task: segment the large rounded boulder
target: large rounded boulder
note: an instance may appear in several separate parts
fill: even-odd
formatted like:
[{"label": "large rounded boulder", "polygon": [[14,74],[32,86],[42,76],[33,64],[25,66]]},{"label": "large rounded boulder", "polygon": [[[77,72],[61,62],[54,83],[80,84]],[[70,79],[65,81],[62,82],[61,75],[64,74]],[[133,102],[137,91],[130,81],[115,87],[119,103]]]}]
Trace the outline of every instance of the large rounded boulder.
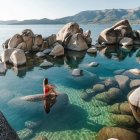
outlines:
[{"label": "large rounded boulder", "polygon": [[123,74],[123,75],[127,76],[131,79],[140,79],[140,69],[134,68],[135,69],[130,69],[125,71]]},{"label": "large rounded boulder", "polygon": [[25,51],[28,51],[27,46],[25,42],[20,43],[17,47],[17,49],[21,49]]},{"label": "large rounded boulder", "polygon": [[128,102],[123,102],[125,103],[117,103],[111,106],[109,110],[109,112],[116,114],[121,114],[132,115],[132,112]]},{"label": "large rounded boulder", "polygon": [[68,37],[77,33],[80,33],[79,25],[78,24],[74,22],[71,22],[67,24],[61,29],[60,30],[57,34],[56,37],[57,40],[60,41],[65,45],[67,45],[66,40]]},{"label": "large rounded boulder", "polygon": [[15,49],[14,49],[6,49],[2,52],[1,57],[2,62],[7,63],[12,63],[10,59],[10,57],[14,50],[15,52]]},{"label": "large rounded boulder", "polygon": [[122,20],[118,22],[116,24],[110,28],[108,28],[102,31],[100,35],[99,34],[98,42],[101,44],[104,42],[108,44],[114,44],[119,43],[119,42],[122,38],[132,36],[132,29],[128,21],[129,20]]},{"label": "large rounded boulder", "polygon": [[50,53],[49,55],[56,56],[63,56],[64,54],[64,49],[62,45],[58,43],[54,43],[57,45],[54,45],[54,47]]},{"label": "large rounded boulder", "polygon": [[24,41],[23,40],[23,39],[21,35],[20,34],[16,34],[9,40],[8,45],[9,50],[11,48],[16,48],[18,45],[19,44]]},{"label": "large rounded boulder", "polygon": [[119,140],[140,140],[140,135],[136,132],[128,129],[116,127],[104,127],[106,128],[102,128],[97,135],[97,140],[106,140],[110,138],[115,138]]},{"label": "large rounded boulder", "polygon": [[80,33],[79,33],[72,35],[72,36],[69,41],[69,42],[66,47],[67,49],[77,51],[81,51],[89,49],[88,48],[87,44],[82,34]]},{"label": "large rounded boulder", "polygon": [[17,49],[13,51],[10,57],[11,60],[14,66],[18,67],[19,66],[26,64],[26,57],[24,51],[20,49]]},{"label": "large rounded boulder", "polygon": [[103,92],[99,94],[96,95],[95,98],[96,99],[110,104],[111,103],[115,101],[116,100],[120,99],[120,98],[122,95],[122,93],[120,89],[118,88],[110,88],[107,92]]},{"label": "large rounded boulder", "polygon": [[116,75],[115,78],[118,83],[119,86],[122,91],[124,92],[128,91],[129,87],[129,84],[130,80],[128,76],[120,75]]},{"label": "large rounded boulder", "polygon": [[130,127],[134,127],[136,125],[136,121],[134,117],[130,115],[125,115],[119,114],[115,115],[117,114],[111,114],[113,115],[109,115],[111,116],[109,117],[112,123],[120,126]]},{"label": "large rounded boulder", "polygon": [[138,88],[132,92],[128,99],[130,106],[131,109],[134,116],[136,120],[140,123],[140,87]]}]

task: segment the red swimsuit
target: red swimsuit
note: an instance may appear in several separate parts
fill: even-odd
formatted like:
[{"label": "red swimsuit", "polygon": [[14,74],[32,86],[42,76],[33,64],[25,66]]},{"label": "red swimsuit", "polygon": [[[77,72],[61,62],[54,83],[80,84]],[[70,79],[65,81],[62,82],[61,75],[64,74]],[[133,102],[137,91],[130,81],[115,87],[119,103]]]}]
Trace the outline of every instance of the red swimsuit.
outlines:
[{"label": "red swimsuit", "polygon": [[48,95],[50,90],[51,90],[51,87],[48,85],[44,87],[45,89],[45,95]]}]

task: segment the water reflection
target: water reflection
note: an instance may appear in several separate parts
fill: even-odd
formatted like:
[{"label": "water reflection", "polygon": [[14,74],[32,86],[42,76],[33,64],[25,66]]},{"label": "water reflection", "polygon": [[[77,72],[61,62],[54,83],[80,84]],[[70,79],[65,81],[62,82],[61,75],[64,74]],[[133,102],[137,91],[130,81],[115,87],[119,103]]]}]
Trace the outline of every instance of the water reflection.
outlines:
[{"label": "water reflection", "polygon": [[78,68],[79,65],[83,60],[86,54],[86,51],[80,52],[71,51],[67,51],[65,55],[65,62],[71,69],[76,68]]},{"label": "water reflection", "polygon": [[[73,68],[78,68],[79,65],[83,60],[85,56],[86,52],[81,52],[67,51],[65,55],[66,56],[58,57],[53,57],[48,55],[47,54],[45,58],[38,58],[34,55],[36,54],[26,54],[27,56],[27,62],[26,66],[16,67],[11,66],[13,65],[8,64],[6,65],[7,69],[12,69],[18,77],[22,78],[25,77],[27,72],[32,71],[35,67],[39,67],[39,66],[44,60],[44,59],[52,63],[56,67],[60,67],[64,65],[66,65],[70,68],[72,69]],[[50,67],[44,67],[42,68],[42,67],[40,69],[47,69]]]},{"label": "water reflection", "polygon": [[51,108],[56,102],[56,97],[58,96],[49,96],[45,99],[47,100],[44,100],[44,108],[47,114],[48,113],[49,113]]},{"label": "water reflection", "polygon": [[[84,56],[88,56],[88,60],[90,58],[92,62],[93,57],[96,57],[97,54],[91,54],[85,55],[87,54],[86,51],[80,52],[70,51],[66,51],[64,56],[58,57],[54,57],[47,55],[43,58],[39,58],[34,54],[26,54],[27,58],[27,62],[26,66],[23,66],[18,68],[11,65],[6,65],[7,70],[8,69],[12,69],[19,78],[22,78],[26,76],[27,72],[32,71],[33,71],[35,67],[41,67],[40,70],[44,69],[46,70],[47,69],[51,67],[43,67],[43,68],[39,65],[45,60],[46,60],[52,63],[54,67],[66,67],[72,69],[79,68],[79,65],[84,62],[86,57]],[[98,51],[100,55],[104,57],[104,56],[109,59],[112,59],[118,61],[122,61],[126,59],[128,57],[132,57],[135,52],[136,52],[137,48],[134,46],[128,46],[127,48],[125,47],[120,47],[116,45],[111,45],[103,48],[99,48]],[[140,51],[138,51],[136,55],[136,61],[139,62],[140,62]],[[7,73],[5,72],[3,75],[4,75]]]},{"label": "water reflection", "polygon": [[139,64],[140,62],[140,51],[139,49],[136,55],[136,60]]},{"label": "water reflection", "polygon": [[119,61],[123,61],[123,60],[127,58],[125,57],[132,57],[134,52],[136,51],[136,48],[132,47],[134,46],[121,47],[117,45],[109,45],[104,48],[100,48],[99,50],[99,54],[102,56],[104,56],[108,58],[109,59],[118,60]]}]

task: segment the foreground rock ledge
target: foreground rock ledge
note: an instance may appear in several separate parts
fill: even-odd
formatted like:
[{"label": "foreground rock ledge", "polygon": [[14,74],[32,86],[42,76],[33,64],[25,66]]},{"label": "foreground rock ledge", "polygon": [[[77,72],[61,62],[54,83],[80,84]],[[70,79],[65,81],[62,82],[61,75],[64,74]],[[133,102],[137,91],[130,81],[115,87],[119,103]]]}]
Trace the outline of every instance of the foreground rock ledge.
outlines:
[{"label": "foreground rock ledge", "polygon": [[4,116],[0,110],[0,140],[19,140],[19,138],[15,131],[13,130],[9,124]]}]

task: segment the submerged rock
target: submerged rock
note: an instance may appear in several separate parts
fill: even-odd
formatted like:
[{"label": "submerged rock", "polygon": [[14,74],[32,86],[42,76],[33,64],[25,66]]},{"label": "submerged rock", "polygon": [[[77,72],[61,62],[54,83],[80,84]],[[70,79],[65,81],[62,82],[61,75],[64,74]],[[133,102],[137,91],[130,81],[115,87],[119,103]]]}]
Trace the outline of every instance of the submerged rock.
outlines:
[{"label": "submerged rock", "polygon": [[44,60],[44,62],[40,64],[40,67],[49,67],[53,66],[53,63],[50,62],[46,60]]},{"label": "submerged rock", "polygon": [[0,140],[19,140],[19,138],[15,131],[13,131],[15,130],[11,128],[13,127],[11,127],[6,119],[2,113],[1,111],[0,114]]},{"label": "submerged rock", "polygon": [[135,125],[136,123],[136,121],[133,116],[127,115],[118,115],[112,114],[114,115],[110,115],[110,118],[111,122],[119,126],[124,126],[131,127]]},{"label": "submerged rock", "polygon": [[47,140],[49,139],[45,136],[37,136],[35,140]]},{"label": "submerged rock", "polygon": [[[36,94],[38,95],[30,95],[22,97],[19,97],[11,99],[8,103],[8,106],[12,108],[10,109],[17,109],[21,110],[21,109],[27,112],[31,112],[35,113],[36,112],[40,112],[38,113],[43,112],[41,111],[45,109],[41,106],[43,105],[39,103],[40,104],[35,103],[38,101],[41,101],[42,99],[43,94],[38,94],[40,95]],[[55,113],[59,112],[59,111],[64,109],[69,103],[69,100],[68,95],[63,93],[59,93],[59,94],[56,98],[57,101],[56,102],[52,107],[50,113]]]},{"label": "submerged rock", "polygon": [[79,69],[75,69],[72,71],[72,75],[75,76],[81,76],[82,72],[83,71]]},{"label": "submerged rock", "polygon": [[31,138],[33,134],[33,131],[30,129],[26,128],[17,132],[20,139],[22,140],[26,140]]},{"label": "submerged rock", "polygon": [[109,78],[104,81],[103,82],[106,88],[108,89],[114,87],[118,87],[118,85],[117,81],[113,78]]},{"label": "submerged rock", "polygon": [[112,73],[115,75],[120,75],[126,70],[124,69],[119,69],[121,70],[117,70]]},{"label": "submerged rock", "polygon": [[115,78],[118,83],[118,84],[120,88],[123,92],[127,92],[129,89],[129,84],[130,80],[128,76],[120,75],[116,75]]},{"label": "submerged rock", "polygon": [[107,92],[103,92],[99,94],[98,93],[95,97],[96,99],[107,103],[111,103],[118,99],[122,96],[122,93],[120,89],[116,88],[110,88]]},{"label": "submerged rock", "polygon": [[97,43],[93,46],[95,46],[95,48],[102,48],[101,44]]},{"label": "submerged rock", "polygon": [[44,50],[43,52],[44,54],[48,54],[53,50],[51,48],[48,48]]},{"label": "submerged rock", "polygon": [[9,41],[8,43],[8,47],[9,49],[16,48],[19,44],[23,42],[23,39],[21,35],[20,34],[15,34]]},{"label": "submerged rock", "polygon": [[81,97],[84,101],[88,101],[87,102],[91,100],[94,94],[93,92],[89,92],[85,91],[86,92],[82,93]]},{"label": "submerged rock", "polygon": [[46,55],[42,52],[39,52],[35,54],[37,55],[35,56],[40,57],[44,57]]},{"label": "submerged rock", "polygon": [[136,68],[135,69],[131,69],[128,71],[136,75],[140,75],[140,70]]},{"label": "submerged rock", "polygon": [[131,79],[139,79],[140,77],[140,70],[136,68],[135,69],[131,69],[124,72],[123,75],[125,75],[129,77]]},{"label": "submerged rock", "polygon": [[109,140],[120,140],[115,138],[109,138],[111,139],[106,139]]},{"label": "submerged rock", "polygon": [[92,62],[88,64],[88,67],[95,67],[99,65],[99,63],[97,62]]},{"label": "submerged rock", "polygon": [[140,87],[138,88],[132,92],[128,99],[130,106],[131,109],[134,116],[136,120],[140,123]]},{"label": "submerged rock", "polygon": [[49,55],[58,56],[63,56],[64,54],[64,49],[62,45],[58,44],[57,44],[55,45],[54,46],[54,47],[50,53]]},{"label": "submerged rock", "polygon": [[41,122],[42,121],[35,121],[37,122],[31,121],[26,121],[25,123],[25,127],[27,127],[29,129],[35,129],[40,126]]},{"label": "submerged rock", "polygon": [[97,49],[94,47],[92,47],[88,49],[87,52],[90,53],[97,53]]},{"label": "submerged rock", "polygon": [[104,127],[106,128],[102,128],[97,135],[97,140],[106,140],[110,138],[115,138],[119,140],[139,140],[140,136],[138,133],[132,130],[123,128],[115,127]]},{"label": "submerged rock", "polygon": [[111,106],[109,110],[111,113],[118,114],[125,114],[132,115],[132,112],[128,102],[123,102],[125,103],[117,103]]},{"label": "submerged rock", "polygon": [[93,87],[93,91],[96,93],[102,92],[105,91],[105,86],[102,84],[95,84]]},{"label": "submerged rock", "polygon": [[102,84],[95,84],[93,87],[93,89],[90,89],[90,92],[89,89],[84,92],[81,96],[81,98],[85,101],[90,101],[94,95],[95,96],[97,93],[105,91],[105,86]]}]

